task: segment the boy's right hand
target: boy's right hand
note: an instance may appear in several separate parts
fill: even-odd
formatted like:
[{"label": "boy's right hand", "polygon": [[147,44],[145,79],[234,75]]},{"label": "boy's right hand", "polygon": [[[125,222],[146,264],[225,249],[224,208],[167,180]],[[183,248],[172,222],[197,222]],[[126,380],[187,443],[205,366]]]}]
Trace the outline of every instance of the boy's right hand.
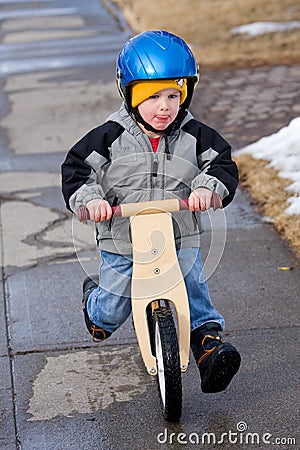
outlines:
[{"label": "boy's right hand", "polygon": [[86,206],[90,215],[90,220],[96,222],[102,222],[106,220],[109,220],[112,216],[112,209],[110,205],[106,200],[100,199],[94,199],[90,201],[86,204]]}]

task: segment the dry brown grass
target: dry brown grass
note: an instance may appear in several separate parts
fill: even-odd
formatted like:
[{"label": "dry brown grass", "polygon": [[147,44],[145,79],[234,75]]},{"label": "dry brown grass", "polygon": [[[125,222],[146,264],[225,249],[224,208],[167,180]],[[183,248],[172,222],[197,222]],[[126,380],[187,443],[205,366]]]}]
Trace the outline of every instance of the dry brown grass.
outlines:
[{"label": "dry brown grass", "polygon": [[290,205],[287,201],[291,194],[284,189],[291,184],[291,180],[285,179],[278,176],[278,172],[272,168],[268,167],[269,162],[262,160],[254,159],[251,155],[243,154],[235,158],[238,165],[240,174],[241,185],[246,188],[257,202],[256,206],[259,212],[270,218],[281,237],[286,240],[297,256],[300,257],[300,215],[289,215],[283,212]]},{"label": "dry brown grass", "polygon": [[189,0],[180,2],[173,0],[151,0],[146,3],[142,0],[113,0],[121,9],[127,22],[135,33],[139,33],[148,29],[164,29],[180,35],[191,45],[197,60],[205,69],[266,65],[291,64],[300,62],[300,28],[287,32],[273,33],[252,37],[245,35],[235,35],[231,34],[231,28],[252,22],[263,21],[293,21],[300,20],[300,3],[294,0]]}]

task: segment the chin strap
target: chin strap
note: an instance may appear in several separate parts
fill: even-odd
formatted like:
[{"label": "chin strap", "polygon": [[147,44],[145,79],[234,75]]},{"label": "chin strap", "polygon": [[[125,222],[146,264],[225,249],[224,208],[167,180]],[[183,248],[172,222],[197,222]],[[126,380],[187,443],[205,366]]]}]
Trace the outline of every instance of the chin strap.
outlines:
[{"label": "chin strap", "polygon": [[150,131],[155,133],[164,134],[169,134],[173,131],[179,128],[180,125],[187,113],[186,109],[182,109],[181,107],[175,119],[164,131],[158,130],[156,129],[146,122],[144,120],[140,114],[137,107],[131,110],[127,108],[129,114],[133,116],[134,120],[143,125],[147,131]]},{"label": "chin strap", "polygon": [[152,132],[160,134],[162,134],[161,130],[158,130],[153,127],[144,120],[140,114],[137,107],[132,110],[132,113],[134,117],[134,118],[137,122],[143,125],[146,130]]},{"label": "chin strap", "polygon": [[149,131],[160,134],[164,138],[165,142],[165,152],[167,156],[168,161],[171,157],[169,149],[168,136],[171,132],[177,129],[180,125],[187,112],[186,110],[180,109],[176,118],[172,124],[170,124],[168,128],[162,131],[156,129],[146,122],[142,117],[139,112],[137,107],[130,112],[129,110],[129,112],[138,123],[142,124],[147,131]]}]

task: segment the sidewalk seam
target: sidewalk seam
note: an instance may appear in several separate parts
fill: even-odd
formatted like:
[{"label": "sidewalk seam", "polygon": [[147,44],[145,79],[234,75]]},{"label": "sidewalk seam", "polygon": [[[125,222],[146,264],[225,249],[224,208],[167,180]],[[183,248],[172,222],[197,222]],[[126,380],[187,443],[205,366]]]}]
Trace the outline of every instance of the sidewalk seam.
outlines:
[{"label": "sidewalk seam", "polygon": [[7,346],[10,370],[10,375],[11,395],[13,410],[13,417],[15,434],[16,450],[21,450],[21,446],[20,433],[18,419],[17,396],[16,392],[14,354],[12,343],[11,331],[9,313],[8,297],[5,286],[6,278],[4,266],[3,255],[4,244],[2,224],[1,215],[1,208],[0,209],[0,238],[2,251],[0,256],[1,260],[1,271],[2,285],[4,304],[5,328]]}]

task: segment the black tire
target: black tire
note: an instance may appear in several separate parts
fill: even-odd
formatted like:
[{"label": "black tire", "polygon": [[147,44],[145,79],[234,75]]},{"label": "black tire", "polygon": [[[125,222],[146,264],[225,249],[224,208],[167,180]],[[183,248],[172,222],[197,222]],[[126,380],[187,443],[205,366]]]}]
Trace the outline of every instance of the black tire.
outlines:
[{"label": "black tire", "polygon": [[177,334],[171,310],[167,307],[160,307],[153,312],[153,333],[155,354],[157,361],[157,370],[158,368],[157,378],[162,410],[165,420],[175,422],[180,420],[182,409],[182,387],[180,363],[178,341]]}]

